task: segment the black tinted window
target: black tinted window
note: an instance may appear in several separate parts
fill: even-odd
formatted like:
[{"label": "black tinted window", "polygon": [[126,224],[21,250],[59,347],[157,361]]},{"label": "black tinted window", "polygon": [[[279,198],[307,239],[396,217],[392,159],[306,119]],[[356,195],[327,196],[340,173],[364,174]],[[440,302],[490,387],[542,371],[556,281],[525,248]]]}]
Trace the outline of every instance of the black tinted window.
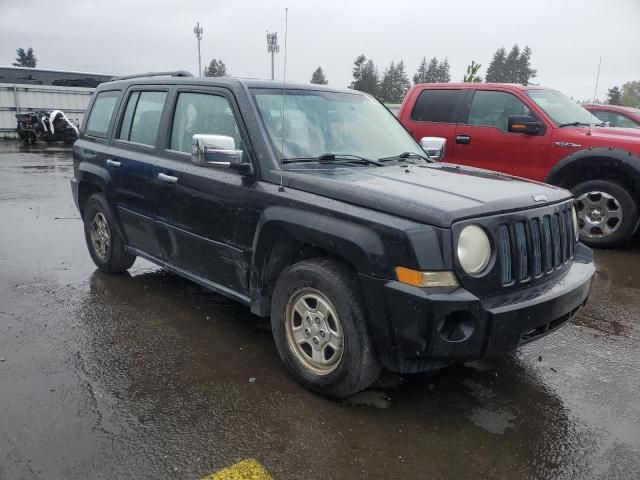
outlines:
[{"label": "black tinted window", "polygon": [[124,140],[151,146],[155,145],[162,113],[167,95],[166,92],[149,91],[147,92],[133,93],[129,98],[127,106],[118,138]]},{"label": "black tinted window", "polygon": [[91,112],[87,121],[86,130],[88,134],[96,136],[106,136],[118,97],[120,92],[114,91],[107,91],[98,94],[92,108]]},{"label": "black tinted window", "polygon": [[457,102],[462,92],[457,90],[432,89],[434,90],[426,90],[422,91],[417,100],[411,115],[411,119],[415,121],[445,122],[450,122],[452,118],[453,112]]}]

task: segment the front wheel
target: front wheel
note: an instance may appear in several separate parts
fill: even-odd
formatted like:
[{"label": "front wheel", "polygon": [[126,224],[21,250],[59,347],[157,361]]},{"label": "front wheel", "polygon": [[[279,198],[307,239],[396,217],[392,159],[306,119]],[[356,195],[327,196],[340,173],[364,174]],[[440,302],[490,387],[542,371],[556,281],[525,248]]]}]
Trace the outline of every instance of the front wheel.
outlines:
[{"label": "front wheel", "polygon": [[622,244],[632,236],[638,224],[638,208],[631,194],[623,187],[617,183],[607,180],[592,180],[578,184],[571,189],[576,199],[576,208],[578,215],[581,241],[589,246],[599,248],[610,248]]},{"label": "front wheel", "polygon": [[109,273],[122,273],[132,266],[135,261],[136,257],[126,252],[124,241],[117,232],[105,195],[101,193],[97,193],[90,196],[85,206],[83,218],[86,243],[93,261],[100,270]]},{"label": "front wheel", "polygon": [[376,380],[381,369],[377,361],[367,323],[364,302],[354,273],[344,264],[325,258],[318,258],[299,262],[286,269],[279,277],[272,298],[271,322],[275,342],[279,353],[286,366],[296,379],[306,388],[334,398],[344,398],[368,387]]}]

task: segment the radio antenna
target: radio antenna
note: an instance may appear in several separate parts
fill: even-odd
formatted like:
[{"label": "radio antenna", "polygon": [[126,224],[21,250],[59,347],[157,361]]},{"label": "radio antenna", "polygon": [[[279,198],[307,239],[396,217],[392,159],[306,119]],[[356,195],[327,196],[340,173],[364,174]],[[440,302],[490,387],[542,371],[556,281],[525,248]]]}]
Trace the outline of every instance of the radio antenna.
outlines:
[{"label": "radio antenna", "polygon": [[[597,92],[598,85],[601,66],[602,58],[602,56],[600,56],[599,61],[595,86],[593,98],[592,99],[592,103],[595,103]],[[588,131],[587,135],[591,136],[591,131],[592,121],[594,116],[591,112],[590,117]]]},{"label": "radio antenna", "polygon": [[[282,106],[281,115],[282,125],[281,148],[281,158],[284,159],[284,148],[286,131],[285,112],[286,88],[286,75],[287,53],[287,45],[288,23],[288,8],[285,8],[285,28],[284,51],[283,76],[282,88],[283,92],[282,99]],[[280,177],[280,182],[279,191],[284,191],[283,181],[281,172]]]}]

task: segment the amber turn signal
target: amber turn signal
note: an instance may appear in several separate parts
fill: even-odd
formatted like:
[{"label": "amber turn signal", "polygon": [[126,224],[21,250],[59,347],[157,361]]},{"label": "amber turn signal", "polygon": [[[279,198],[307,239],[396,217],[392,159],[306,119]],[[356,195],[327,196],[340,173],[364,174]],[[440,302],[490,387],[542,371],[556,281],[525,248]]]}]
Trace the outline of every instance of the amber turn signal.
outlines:
[{"label": "amber turn signal", "polygon": [[396,267],[395,270],[398,281],[410,285],[420,287],[455,287],[459,286],[458,282],[453,272],[448,271],[428,272],[418,271],[403,267]]}]

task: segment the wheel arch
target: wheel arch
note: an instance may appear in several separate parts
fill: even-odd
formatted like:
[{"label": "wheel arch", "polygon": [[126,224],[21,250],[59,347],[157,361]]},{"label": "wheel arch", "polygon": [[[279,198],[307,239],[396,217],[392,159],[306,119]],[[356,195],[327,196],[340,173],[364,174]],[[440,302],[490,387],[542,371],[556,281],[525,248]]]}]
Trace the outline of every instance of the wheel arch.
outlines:
[{"label": "wheel arch", "polygon": [[253,242],[250,281],[251,308],[253,313],[262,316],[269,316],[271,295],[278,276],[286,267],[303,259],[315,257],[329,257],[334,258],[348,265],[354,272],[375,276],[382,274],[386,267],[378,260],[384,257],[384,245],[377,233],[366,227],[319,213],[278,206],[265,209],[257,226]]}]

